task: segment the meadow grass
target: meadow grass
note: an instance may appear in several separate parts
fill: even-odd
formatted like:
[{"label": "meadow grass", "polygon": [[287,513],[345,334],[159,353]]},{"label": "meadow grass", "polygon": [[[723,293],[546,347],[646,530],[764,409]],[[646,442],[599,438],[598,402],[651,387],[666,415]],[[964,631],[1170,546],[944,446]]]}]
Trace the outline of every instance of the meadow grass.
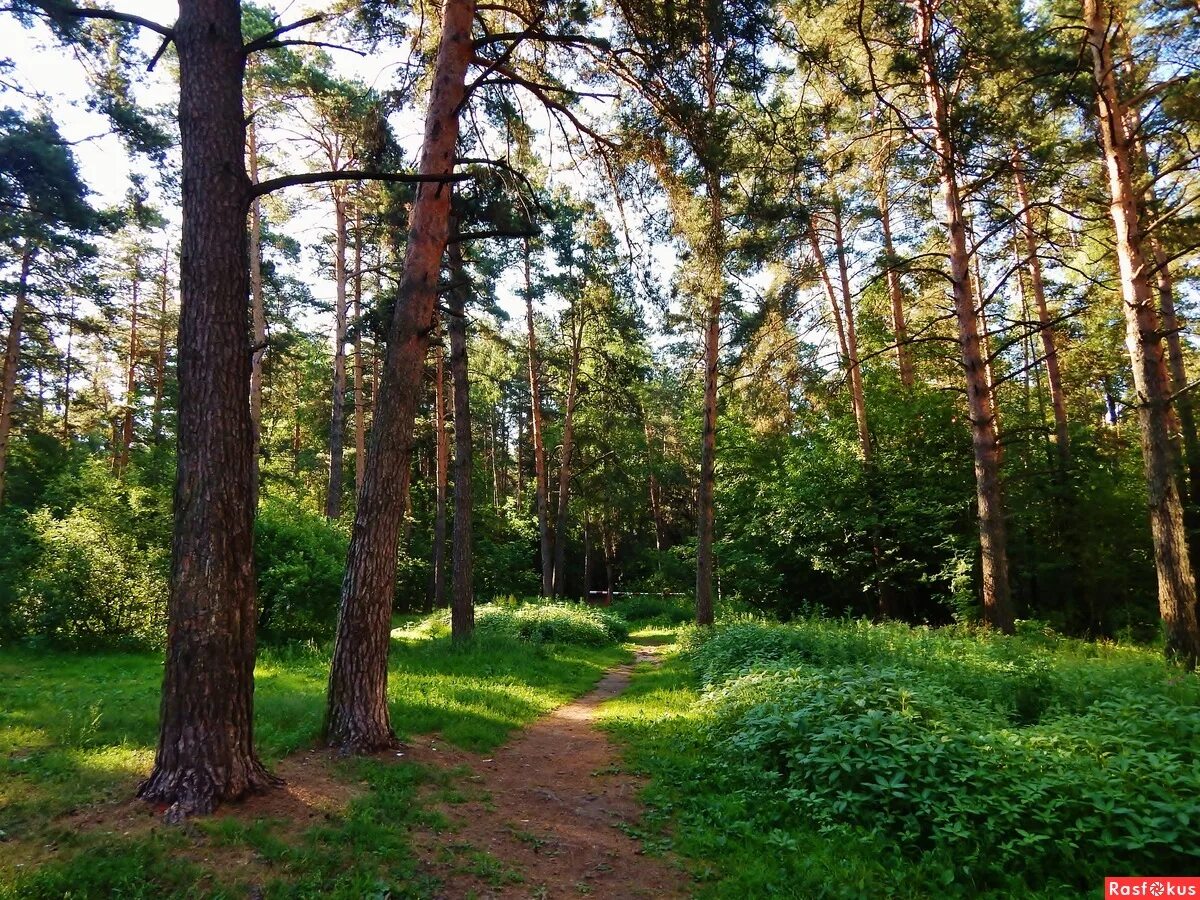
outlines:
[{"label": "meadow grass", "polygon": [[[125,652],[65,653],[7,647],[0,650],[0,897],[244,897],[251,886],[267,897],[342,896],[429,896],[408,850],[408,831],[423,818],[416,787],[437,775],[413,765],[391,765],[372,760],[348,760],[337,765],[338,776],[369,787],[344,813],[293,840],[280,838],[289,823],[263,822],[244,827],[235,820],[201,821],[196,829],[162,829],[130,838],[63,828],[61,818],[72,811],[130,797],[153,761],[162,666],[158,655]],[[608,667],[628,658],[628,650],[615,643],[597,647],[525,642],[493,635],[458,646],[403,623],[394,633],[388,680],[392,723],[400,739],[436,731],[447,742],[481,752],[502,743],[510,732],[588,690]],[[319,737],[328,667],[328,650],[310,646],[262,650],[256,669],[256,744],[269,767],[289,754],[314,745]],[[231,845],[255,860],[254,884],[212,863]]]}]

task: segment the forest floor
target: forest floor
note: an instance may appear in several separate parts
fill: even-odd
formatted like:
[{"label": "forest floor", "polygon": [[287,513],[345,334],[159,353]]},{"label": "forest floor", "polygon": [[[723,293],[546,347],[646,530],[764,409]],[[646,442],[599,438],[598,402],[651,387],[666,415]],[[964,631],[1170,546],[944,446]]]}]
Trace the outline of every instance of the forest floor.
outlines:
[{"label": "forest floor", "polygon": [[[594,723],[600,704],[623,693],[632,678],[633,664],[623,664],[609,670],[593,691],[547,715],[489,754],[475,754],[451,747],[432,735],[411,742],[406,756],[431,768],[450,771],[467,790],[467,802],[455,804],[429,797],[428,806],[444,815],[450,828],[425,829],[414,836],[414,847],[423,865],[440,883],[439,897],[509,898],[594,896],[607,898],[688,897],[683,873],[663,857],[643,856],[643,845],[632,833],[640,821],[639,782],[619,768],[617,748]],[[656,649],[641,645],[635,649],[635,663],[655,661]]]}]

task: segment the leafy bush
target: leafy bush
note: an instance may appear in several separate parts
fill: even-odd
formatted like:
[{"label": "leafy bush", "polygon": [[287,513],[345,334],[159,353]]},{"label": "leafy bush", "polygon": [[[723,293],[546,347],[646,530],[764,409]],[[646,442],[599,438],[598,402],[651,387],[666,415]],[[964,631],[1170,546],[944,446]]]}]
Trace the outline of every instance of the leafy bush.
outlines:
[{"label": "leafy bush", "polygon": [[260,511],[256,521],[255,550],[259,597],[259,633],[266,642],[277,642],[311,640],[320,641],[333,638],[347,549],[347,537],[341,529],[317,515],[292,507],[278,507],[268,502]]},{"label": "leafy bush", "polygon": [[637,594],[632,596],[617,598],[613,607],[628,621],[643,621],[664,625],[677,625],[691,621],[695,616],[693,604],[686,598],[665,596],[658,594]]},{"label": "leafy bush", "polygon": [[[476,610],[476,631],[482,637],[504,637],[536,644],[550,643],[586,646],[601,646],[622,641],[628,636],[628,624],[621,616],[607,609],[571,603],[547,603],[536,601],[516,607],[492,603],[479,606]],[[439,631],[447,627],[449,622],[449,611],[444,611],[433,616],[438,620],[434,628]]]},{"label": "leafy bush", "polygon": [[949,880],[961,885],[1092,888],[1107,871],[1137,871],[1184,874],[1200,866],[1200,849],[1190,835],[1200,817],[1200,683],[1193,675],[1173,680],[1147,651],[1069,641],[1042,633],[1011,639],[956,628],[943,631],[812,621],[789,627],[745,622],[711,632],[692,631],[685,637],[686,655],[706,686],[699,708],[702,755],[720,769],[711,776],[740,794],[763,828],[815,829],[839,841],[870,837],[923,866],[937,859]]},{"label": "leafy bush", "polygon": [[90,648],[105,646],[160,648],[165,639],[167,557],[160,548],[140,546],[130,533],[115,529],[95,511],[79,507],[63,518],[56,518],[44,509],[29,518],[38,552],[20,588],[17,613],[21,632],[59,647]]}]

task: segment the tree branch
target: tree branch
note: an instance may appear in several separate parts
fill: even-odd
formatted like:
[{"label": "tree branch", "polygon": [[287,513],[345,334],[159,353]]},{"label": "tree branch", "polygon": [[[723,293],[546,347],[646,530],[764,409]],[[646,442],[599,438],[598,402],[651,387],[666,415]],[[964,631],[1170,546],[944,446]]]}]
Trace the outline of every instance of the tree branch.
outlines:
[{"label": "tree branch", "polygon": [[314,14],[287,25],[281,26],[247,43],[243,48],[243,54],[248,55],[253,52],[281,45],[275,40],[281,35],[308,25],[323,21],[325,18],[324,14]]},{"label": "tree branch", "polygon": [[377,181],[397,183],[443,183],[469,180],[471,176],[466,174],[428,175],[404,173],[370,172],[359,170],[342,170],[294,174],[273,178],[251,185],[248,201],[286,187],[324,183],[336,181]]}]

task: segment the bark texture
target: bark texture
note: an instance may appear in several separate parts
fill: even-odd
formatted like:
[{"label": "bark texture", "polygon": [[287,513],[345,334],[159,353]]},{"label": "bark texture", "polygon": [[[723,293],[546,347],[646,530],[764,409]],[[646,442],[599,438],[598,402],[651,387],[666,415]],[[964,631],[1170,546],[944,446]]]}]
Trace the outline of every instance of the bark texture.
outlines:
[{"label": "bark texture", "polygon": [[3,504],[6,481],[6,465],[12,430],[12,418],[19,361],[21,335],[28,294],[28,283],[35,252],[27,242],[22,254],[17,291],[6,342],[3,371],[0,377],[0,505]]},{"label": "bark texture", "polygon": [[[349,548],[329,682],[325,737],[330,744],[355,752],[369,752],[393,745],[387,705],[387,670],[392,598],[395,590],[397,542],[404,513],[414,416],[420,395],[424,361],[436,303],[441,262],[448,238],[451,190],[448,183],[421,182],[412,206],[403,274],[376,396],[376,406],[363,480]],[[446,0],[442,12],[442,32],[429,101],[419,171],[426,176],[451,175],[454,165],[465,74],[472,55],[471,32],[475,5],[473,0]]]},{"label": "bark texture", "polygon": [[1137,198],[1133,186],[1130,138],[1124,126],[1126,119],[1114,69],[1113,54],[1109,38],[1110,12],[1104,0],[1083,0],[1083,13],[1086,43],[1091,56],[1097,96],[1098,125],[1110,197],[1110,216],[1113,222],[1126,330],[1126,344],[1131,360],[1155,554],[1160,612],[1166,627],[1166,655],[1193,669],[1200,657],[1200,626],[1197,621],[1197,594],[1187,546],[1173,444],[1170,435],[1170,387],[1143,245]]},{"label": "bark texture", "polygon": [[253,750],[253,704],[256,615],[251,490],[250,354],[247,339],[248,249],[246,216],[250,194],[245,165],[245,137],[242,99],[243,57],[239,3],[234,0],[182,0],[174,37],[179,57],[183,224],[180,283],[178,456],[168,633],[158,746],[152,775],[138,788],[141,798],[168,805],[170,818],[211,811],[218,804],[274,784]]},{"label": "bark texture", "polygon": [[936,155],[936,165],[941,186],[941,203],[947,231],[951,281],[972,432],[982,566],[982,602],[984,622],[1008,634],[1014,630],[1007,555],[1007,538],[1000,468],[1000,453],[995,410],[981,338],[980,319],[972,286],[969,251],[955,155],[946,102],[938,77],[933,42],[933,5],[927,0],[910,0],[915,14],[917,48]]}]

